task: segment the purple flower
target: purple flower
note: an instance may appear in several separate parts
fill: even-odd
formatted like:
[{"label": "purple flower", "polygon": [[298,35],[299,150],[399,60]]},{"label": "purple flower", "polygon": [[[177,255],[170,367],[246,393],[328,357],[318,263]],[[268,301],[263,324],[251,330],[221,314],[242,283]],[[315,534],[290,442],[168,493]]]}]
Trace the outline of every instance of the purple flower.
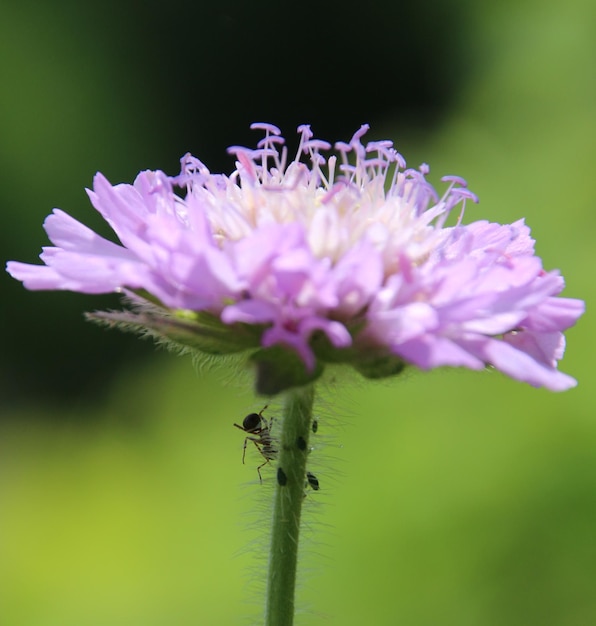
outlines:
[{"label": "purple flower", "polygon": [[[255,149],[230,147],[238,162],[232,175],[211,174],[201,161],[186,154],[179,176],[172,178],[159,171],[141,172],[133,184],[112,185],[98,173],[89,199],[117,234],[120,244],[109,242],[57,208],[43,224],[54,246],[43,249],[41,266],[9,261],[7,271],[30,289],[60,289],[90,293],[121,292],[133,299],[134,312],[102,315],[105,319],[147,330],[185,345],[219,353],[248,349],[261,354],[282,347],[299,356],[306,372],[320,372],[326,362],[346,362],[371,378],[396,373],[407,363],[425,369],[443,366],[461,366],[477,370],[491,365],[513,378],[557,391],[576,385],[574,379],[556,370],[564,351],[563,331],[573,325],[584,311],[583,301],[558,297],[565,283],[556,271],[544,272],[523,219],[508,226],[482,221],[462,225],[465,200],[477,200],[459,177],[444,177],[449,186],[441,198],[426,180],[428,166],[410,170],[389,141],[360,142],[368,127],[363,125],[348,144],[339,142],[330,156],[331,144],[313,138],[309,126],[299,126],[300,143],[296,157],[291,161],[278,128],[269,124],[252,125],[266,134]],[[455,207],[460,209],[454,226],[445,225]]]}]

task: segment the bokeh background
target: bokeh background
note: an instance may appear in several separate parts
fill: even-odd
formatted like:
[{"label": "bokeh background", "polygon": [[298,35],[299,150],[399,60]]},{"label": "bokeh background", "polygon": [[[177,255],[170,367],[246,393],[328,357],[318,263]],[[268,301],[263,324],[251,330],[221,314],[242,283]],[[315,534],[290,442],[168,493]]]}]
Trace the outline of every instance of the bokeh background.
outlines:
[{"label": "bokeh background", "polygon": [[[579,388],[560,395],[525,387],[496,374],[447,371],[409,375],[381,386],[348,382],[322,404],[313,462],[322,490],[308,496],[298,624],[445,626],[585,626],[596,622],[596,406],[591,375],[595,337],[590,312],[595,300],[593,183],[596,160],[596,5],[590,0],[522,0],[491,3],[452,0],[302,3],[186,2],[4,1],[0,23],[0,247],[3,258],[34,262],[46,239],[40,223],[56,205],[107,235],[83,193],[99,169],[113,182],[131,181],[140,169],[157,168],[176,174],[180,155],[192,150],[215,171],[231,171],[233,164],[224,149],[230,144],[254,144],[250,121],[272,121],[290,138],[299,123],[309,122],[320,138],[347,140],[363,121],[372,124],[372,138],[391,137],[412,166],[428,161],[434,182],[447,173],[463,175],[482,200],[466,217],[506,222],[525,216],[547,269],[560,268],[567,280],[566,295],[587,299],[588,313],[568,335],[568,351],[561,368],[580,379]],[[0,276],[2,347],[0,351],[0,625],[5,626],[177,626],[257,624],[264,589],[268,486],[257,484],[255,454],[241,464],[242,436],[231,424],[263,404],[234,382],[234,371],[197,372],[188,359],[157,351],[147,342],[83,322],[82,311],[118,306],[117,298],[61,293],[29,293],[5,274]]]}]

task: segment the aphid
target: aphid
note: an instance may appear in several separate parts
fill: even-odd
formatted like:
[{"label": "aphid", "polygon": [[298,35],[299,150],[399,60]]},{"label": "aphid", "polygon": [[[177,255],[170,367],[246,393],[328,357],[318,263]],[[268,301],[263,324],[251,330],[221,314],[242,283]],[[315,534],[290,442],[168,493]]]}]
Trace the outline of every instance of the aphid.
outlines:
[{"label": "aphid", "polygon": [[318,420],[316,419],[314,419],[311,426],[313,434],[314,432],[315,434],[318,430]]},{"label": "aphid", "polygon": [[284,471],[281,467],[278,467],[277,472],[277,481],[280,486],[285,486],[287,483],[287,477]]},{"label": "aphid", "polygon": [[307,445],[305,440],[302,436],[298,436],[296,443],[297,446],[299,450],[304,451],[306,450]]},{"label": "aphid", "polygon": [[308,485],[315,491],[319,490],[320,486],[319,487],[319,482],[316,476],[310,472],[307,472],[306,475]]},{"label": "aphid", "polygon": [[271,434],[271,428],[275,419],[273,417],[269,423],[262,415],[268,405],[265,405],[259,413],[251,413],[244,418],[242,425],[234,423],[234,426],[249,434],[244,441],[242,461],[244,465],[247,442],[252,441],[262,456],[265,460],[257,469],[260,481],[262,483],[261,469],[272,460],[276,458],[277,452]]}]

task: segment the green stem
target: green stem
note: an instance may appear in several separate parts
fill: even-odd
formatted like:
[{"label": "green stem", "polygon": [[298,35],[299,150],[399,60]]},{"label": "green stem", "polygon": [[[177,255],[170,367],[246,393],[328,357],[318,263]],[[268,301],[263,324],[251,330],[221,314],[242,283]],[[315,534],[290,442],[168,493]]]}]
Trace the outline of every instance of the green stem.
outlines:
[{"label": "green stem", "polygon": [[279,448],[274,504],[268,580],[265,626],[292,626],[294,617],[294,602],[301,510],[304,496],[309,435],[311,431],[314,389],[310,386],[291,390],[286,392]]}]

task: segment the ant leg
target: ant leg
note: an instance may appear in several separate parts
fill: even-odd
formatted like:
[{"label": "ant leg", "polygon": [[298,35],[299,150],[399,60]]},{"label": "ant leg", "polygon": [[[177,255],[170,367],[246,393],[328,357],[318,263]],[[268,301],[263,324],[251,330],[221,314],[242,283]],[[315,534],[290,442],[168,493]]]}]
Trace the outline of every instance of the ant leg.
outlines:
[{"label": "ant leg", "polygon": [[252,437],[246,437],[244,441],[242,463],[245,464],[245,458],[247,443],[249,441],[253,442],[253,443],[259,452],[260,454],[264,456],[263,452],[259,444],[257,439]]},{"label": "ant leg", "polygon": [[247,441],[251,438],[247,437],[246,437],[244,441],[242,463],[245,464],[245,456],[247,444]]},{"label": "ant leg", "polygon": [[260,471],[262,467],[263,467],[269,463],[270,463],[270,459],[266,459],[264,463],[257,467],[257,471],[259,476],[260,482],[262,485],[262,476]]},{"label": "ant leg", "polygon": [[258,439],[252,437],[248,437],[246,438],[253,442],[260,454],[266,458],[264,454]]},{"label": "ant leg", "polygon": [[244,465],[245,461],[245,457],[247,444],[248,441],[252,441],[262,455],[262,451],[256,439],[252,437],[246,437],[244,441],[243,452],[242,462]]}]

